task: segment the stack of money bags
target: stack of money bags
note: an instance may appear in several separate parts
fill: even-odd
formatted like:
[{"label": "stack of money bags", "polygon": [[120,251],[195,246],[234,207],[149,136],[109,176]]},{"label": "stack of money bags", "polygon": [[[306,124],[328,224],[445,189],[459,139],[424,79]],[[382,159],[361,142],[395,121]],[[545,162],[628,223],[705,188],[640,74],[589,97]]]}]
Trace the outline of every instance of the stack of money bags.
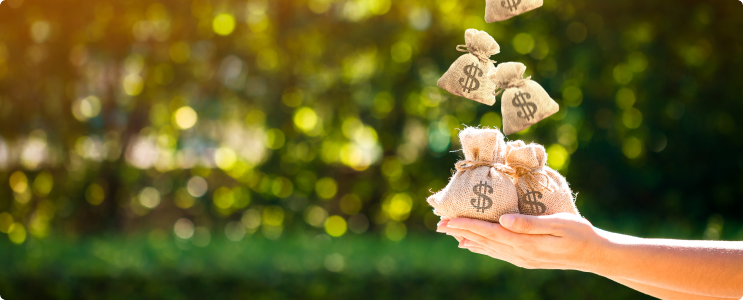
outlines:
[{"label": "stack of money bags", "polygon": [[506,135],[521,131],[559,111],[559,106],[539,84],[529,78],[522,78],[526,68],[525,64],[514,62],[501,63],[496,67],[488,57],[499,52],[500,48],[496,41],[486,32],[468,28],[465,32],[466,45],[460,45],[456,49],[470,53],[461,56],[455,61],[437,82],[438,87],[446,90],[452,94],[476,101],[484,104],[491,105],[495,103],[497,95],[503,92],[501,108],[503,117],[503,130]]},{"label": "stack of money bags", "polygon": [[[504,136],[498,129],[467,127],[459,135],[465,159],[455,164],[456,171],[445,188],[430,196],[427,201],[434,209],[434,213],[444,219],[449,219],[461,217],[498,222],[501,215],[519,213],[533,215],[545,215],[564,212],[580,215],[574,203],[574,196],[565,178],[547,165],[547,154],[543,146],[535,143],[528,144],[519,140],[506,143]],[[496,96],[502,93],[501,111],[503,118],[503,130],[506,135],[521,131],[557,112],[560,107],[537,82],[523,76],[527,66],[517,62],[506,62],[495,66],[490,56],[499,53],[500,47],[492,37],[483,31],[469,29],[465,31],[465,45],[458,46],[457,50],[470,53],[460,56],[437,82],[438,86],[452,94],[492,106],[496,101]],[[542,6],[544,0],[486,0],[486,22],[501,21]]]},{"label": "stack of money bags", "polygon": [[501,215],[519,213],[533,215],[545,215],[564,212],[579,214],[574,204],[574,197],[564,178],[554,170],[545,165],[547,156],[543,146],[536,144],[526,145],[522,140],[506,143],[500,131],[496,129],[468,127],[460,132],[459,137],[466,158],[455,165],[457,171],[445,188],[429,197],[427,201],[434,209],[434,213],[444,219],[463,217],[493,222],[498,222]]}]

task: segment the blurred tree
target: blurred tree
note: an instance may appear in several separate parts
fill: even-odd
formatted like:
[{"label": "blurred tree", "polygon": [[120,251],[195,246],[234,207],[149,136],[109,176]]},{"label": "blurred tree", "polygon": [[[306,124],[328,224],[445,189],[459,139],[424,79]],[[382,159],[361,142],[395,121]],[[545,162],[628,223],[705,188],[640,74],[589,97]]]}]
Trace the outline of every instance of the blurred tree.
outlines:
[{"label": "blurred tree", "polygon": [[[562,107],[559,113],[509,138],[545,144],[551,165],[565,175],[576,193],[579,211],[600,228],[639,236],[698,239],[743,239],[742,147],[740,139],[743,89],[738,84],[743,63],[742,8],[736,1],[546,1],[543,7],[504,22],[486,24],[483,19],[484,1],[297,0],[195,1],[37,1],[9,0],[0,5],[0,233],[0,247],[12,255],[0,260],[12,270],[0,280],[0,292],[18,283],[45,284],[46,295],[78,295],[86,284],[69,281],[57,283],[42,274],[71,251],[86,253],[83,244],[65,249],[65,243],[102,237],[89,252],[105,262],[98,268],[64,272],[106,281],[94,274],[120,274],[121,266],[143,266],[145,259],[127,258],[110,249],[143,247],[118,241],[145,235],[153,248],[140,254],[159,258],[147,261],[153,270],[170,270],[183,278],[157,282],[187,287],[208,261],[176,269],[179,253],[214,244],[263,255],[270,274],[293,274],[274,251],[250,250],[253,242],[289,246],[300,241],[342,241],[357,251],[394,243],[422,251],[445,237],[432,235],[436,220],[424,198],[445,185],[460,147],[456,131],[466,125],[501,126],[500,110],[454,96],[436,87],[436,80],[460,54],[455,49],[467,28],[485,30],[499,42],[502,50],[493,60],[524,62],[528,71]],[[440,249],[433,253],[462,256],[436,270],[419,267],[434,263],[422,260],[398,280],[406,283],[365,282],[332,274],[352,264],[363,263],[385,275],[396,273],[396,250],[379,259],[361,255],[356,263],[337,255],[318,259],[329,272],[315,281],[287,275],[290,284],[280,285],[277,275],[267,276],[268,286],[303,287],[287,297],[346,295],[376,289],[378,298],[407,289],[433,289],[431,297],[450,295],[461,286],[472,287],[473,299],[493,291],[524,298],[591,298],[611,287],[619,298],[626,289],[590,275],[482,267],[465,253]],[[447,272],[463,267],[473,273],[451,282],[427,273]],[[119,278],[128,289],[142,287],[150,272]],[[275,291],[252,285],[241,292],[272,296]],[[234,256],[230,262],[250,261],[253,272],[266,271],[249,258]],[[284,252],[291,266],[299,262],[296,253]],[[235,284],[228,279],[209,280],[209,285]],[[489,288],[493,278],[507,282]],[[223,255],[216,250],[195,255]],[[340,290],[346,279],[355,284]]]}]

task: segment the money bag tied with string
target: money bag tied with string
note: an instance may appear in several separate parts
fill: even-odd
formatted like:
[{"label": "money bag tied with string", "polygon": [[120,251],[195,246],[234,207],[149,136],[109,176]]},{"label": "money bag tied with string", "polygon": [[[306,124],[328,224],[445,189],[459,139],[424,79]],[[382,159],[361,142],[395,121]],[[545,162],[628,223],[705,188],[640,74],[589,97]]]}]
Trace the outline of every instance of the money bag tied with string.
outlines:
[{"label": "money bag tied with string", "polygon": [[564,177],[556,171],[545,165],[547,158],[547,153],[542,145],[532,143],[527,146],[522,140],[512,141],[507,143],[506,165],[511,169],[507,171],[514,178],[513,182],[518,192],[518,206],[521,214],[534,215],[548,215],[565,212],[580,215],[574,203],[574,197]]},{"label": "money bag tied with string", "polygon": [[516,189],[510,178],[503,173],[505,160],[506,145],[501,132],[497,129],[479,128],[469,127],[460,132],[459,136],[465,157],[464,161],[457,162],[456,166],[457,170],[446,187],[440,191],[430,196],[427,201],[434,209],[434,213],[444,219],[450,219],[460,217],[470,218],[493,222],[498,222],[501,215],[514,213],[518,213],[518,198]]},{"label": "money bag tied with string", "polygon": [[455,95],[467,98],[484,104],[491,105],[495,104],[495,84],[488,79],[487,75],[494,68],[493,61],[489,59],[490,56],[499,53],[500,49],[496,41],[489,35],[485,32],[474,29],[468,29],[465,33],[465,39],[466,45],[461,45],[457,46],[457,50],[468,53],[461,56],[452,64],[444,75],[438,80],[437,85],[441,88]]},{"label": "money bag tied with string", "polygon": [[488,76],[498,87],[504,89],[501,101],[501,110],[503,121],[503,130],[506,135],[521,131],[555,113],[559,110],[559,106],[547,93],[540,85],[529,78],[524,79],[523,76],[526,67],[523,63],[510,62],[499,64]]},{"label": "money bag tied with string", "polygon": [[486,0],[485,19],[487,23],[502,21],[540,7],[543,5],[543,0]]}]

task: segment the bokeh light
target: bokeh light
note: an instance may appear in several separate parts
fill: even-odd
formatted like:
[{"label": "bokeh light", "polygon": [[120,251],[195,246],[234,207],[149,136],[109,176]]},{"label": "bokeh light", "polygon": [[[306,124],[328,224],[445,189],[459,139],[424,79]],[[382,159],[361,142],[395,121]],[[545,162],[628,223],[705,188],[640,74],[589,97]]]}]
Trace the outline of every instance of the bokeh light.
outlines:
[{"label": "bokeh light", "polygon": [[311,108],[307,107],[302,107],[295,112],[294,118],[294,122],[297,127],[303,131],[307,132],[311,130],[316,126],[318,122],[318,118],[315,112]]},{"label": "bokeh light", "polygon": [[622,146],[622,151],[627,158],[633,159],[638,157],[643,151],[643,147],[642,143],[638,138],[634,137],[629,137],[623,141]]},{"label": "bokeh light", "polygon": [[320,227],[324,225],[325,221],[328,217],[327,211],[321,207],[313,205],[306,209],[304,216],[305,216],[305,221],[309,224],[315,227]]},{"label": "bokeh light", "polygon": [[233,222],[228,223],[225,227],[225,234],[228,239],[235,242],[241,241],[245,236],[246,234],[246,229],[244,225],[242,223],[233,221]]},{"label": "bokeh light", "polygon": [[344,259],[343,256],[337,253],[334,253],[327,256],[324,261],[324,265],[327,270],[333,272],[338,272],[342,271],[345,265]]},{"label": "bokeh light", "polygon": [[214,157],[216,165],[220,168],[226,170],[230,170],[235,164],[237,160],[237,156],[233,150],[227,147],[219,147],[215,152],[215,157]]},{"label": "bokeh light", "polygon": [[341,216],[332,216],[325,220],[324,225],[325,230],[327,234],[333,237],[339,237],[345,234],[347,230],[347,224],[345,220]]},{"label": "bokeh light", "polygon": [[26,176],[23,172],[19,171],[17,171],[12,174],[11,175],[9,179],[9,183],[12,190],[16,193],[21,193],[25,192],[28,187],[28,180]]},{"label": "bokeh light", "polygon": [[198,119],[197,113],[192,108],[188,106],[184,106],[175,111],[173,116],[174,124],[179,128],[184,130],[193,127],[196,123]]},{"label": "bokeh light", "polygon": [[92,205],[100,205],[103,201],[105,198],[105,190],[98,184],[93,183],[86,190],[85,195],[85,199]]},{"label": "bokeh light", "polygon": [[94,117],[98,116],[101,110],[101,102],[97,97],[93,96],[88,96],[73,103],[72,112],[76,119],[80,121],[85,121]]},{"label": "bokeh light", "polygon": [[26,232],[25,228],[22,223],[17,223],[17,222],[12,224],[8,230],[8,237],[13,243],[18,244],[23,244],[26,239]]},{"label": "bokeh light", "polygon": [[398,222],[392,221],[394,222],[388,222],[384,230],[385,235],[389,240],[394,241],[400,241],[405,238],[407,232],[407,228],[404,223]]},{"label": "bokeh light", "polygon": [[199,176],[194,176],[188,180],[187,185],[187,190],[190,195],[197,198],[201,197],[206,194],[208,188],[208,184],[204,178]]},{"label": "bokeh light", "polygon": [[560,170],[566,167],[568,161],[569,155],[566,149],[562,145],[556,144],[552,144],[547,149],[548,158],[547,162],[550,167],[556,170]]},{"label": "bokeh light", "polygon": [[225,36],[230,35],[234,31],[235,27],[235,19],[231,14],[223,13],[216,16],[213,21],[212,25],[214,32],[220,35]]},{"label": "bokeh light", "polygon": [[191,238],[194,234],[195,231],[193,222],[190,220],[185,218],[181,218],[175,222],[174,228],[174,232],[178,237],[183,239],[187,239]]},{"label": "bokeh light", "polygon": [[255,209],[248,209],[243,212],[241,219],[241,221],[246,228],[253,231],[261,225],[261,215],[259,211]]},{"label": "bokeh light", "polygon": [[318,180],[316,184],[315,189],[317,195],[323,199],[332,199],[336,195],[338,187],[336,181],[332,178],[326,177]]},{"label": "bokeh light", "polygon": [[341,198],[340,203],[340,207],[343,212],[348,215],[353,215],[357,213],[361,210],[363,205],[362,201],[359,197],[354,194],[347,194]]},{"label": "bokeh light", "polygon": [[526,33],[520,33],[514,37],[513,42],[513,46],[516,51],[521,54],[529,54],[534,48],[535,44],[534,40],[530,34]]},{"label": "bokeh light", "polygon": [[139,196],[139,201],[142,206],[152,209],[159,205],[161,200],[161,196],[158,190],[152,187],[145,187],[140,191]]}]

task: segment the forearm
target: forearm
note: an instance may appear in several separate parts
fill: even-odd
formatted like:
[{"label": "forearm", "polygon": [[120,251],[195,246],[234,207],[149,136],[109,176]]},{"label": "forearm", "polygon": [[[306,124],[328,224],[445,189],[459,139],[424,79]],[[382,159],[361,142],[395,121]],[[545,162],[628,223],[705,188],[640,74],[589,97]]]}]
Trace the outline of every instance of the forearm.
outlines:
[{"label": "forearm", "polygon": [[740,298],[727,298],[703,296],[684,293],[665,289],[639,283],[629,280],[621,278],[608,278],[614,281],[633,289],[643,293],[660,299],[667,300],[725,300],[734,299],[736,300]]},{"label": "forearm", "polygon": [[739,299],[743,294],[743,242],[682,241],[678,240],[642,239],[606,232],[600,231],[606,242],[601,247],[600,259],[590,271],[606,277],[615,278],[623,278],[646,285],[688,294],[713,297],[726,297]]}]

